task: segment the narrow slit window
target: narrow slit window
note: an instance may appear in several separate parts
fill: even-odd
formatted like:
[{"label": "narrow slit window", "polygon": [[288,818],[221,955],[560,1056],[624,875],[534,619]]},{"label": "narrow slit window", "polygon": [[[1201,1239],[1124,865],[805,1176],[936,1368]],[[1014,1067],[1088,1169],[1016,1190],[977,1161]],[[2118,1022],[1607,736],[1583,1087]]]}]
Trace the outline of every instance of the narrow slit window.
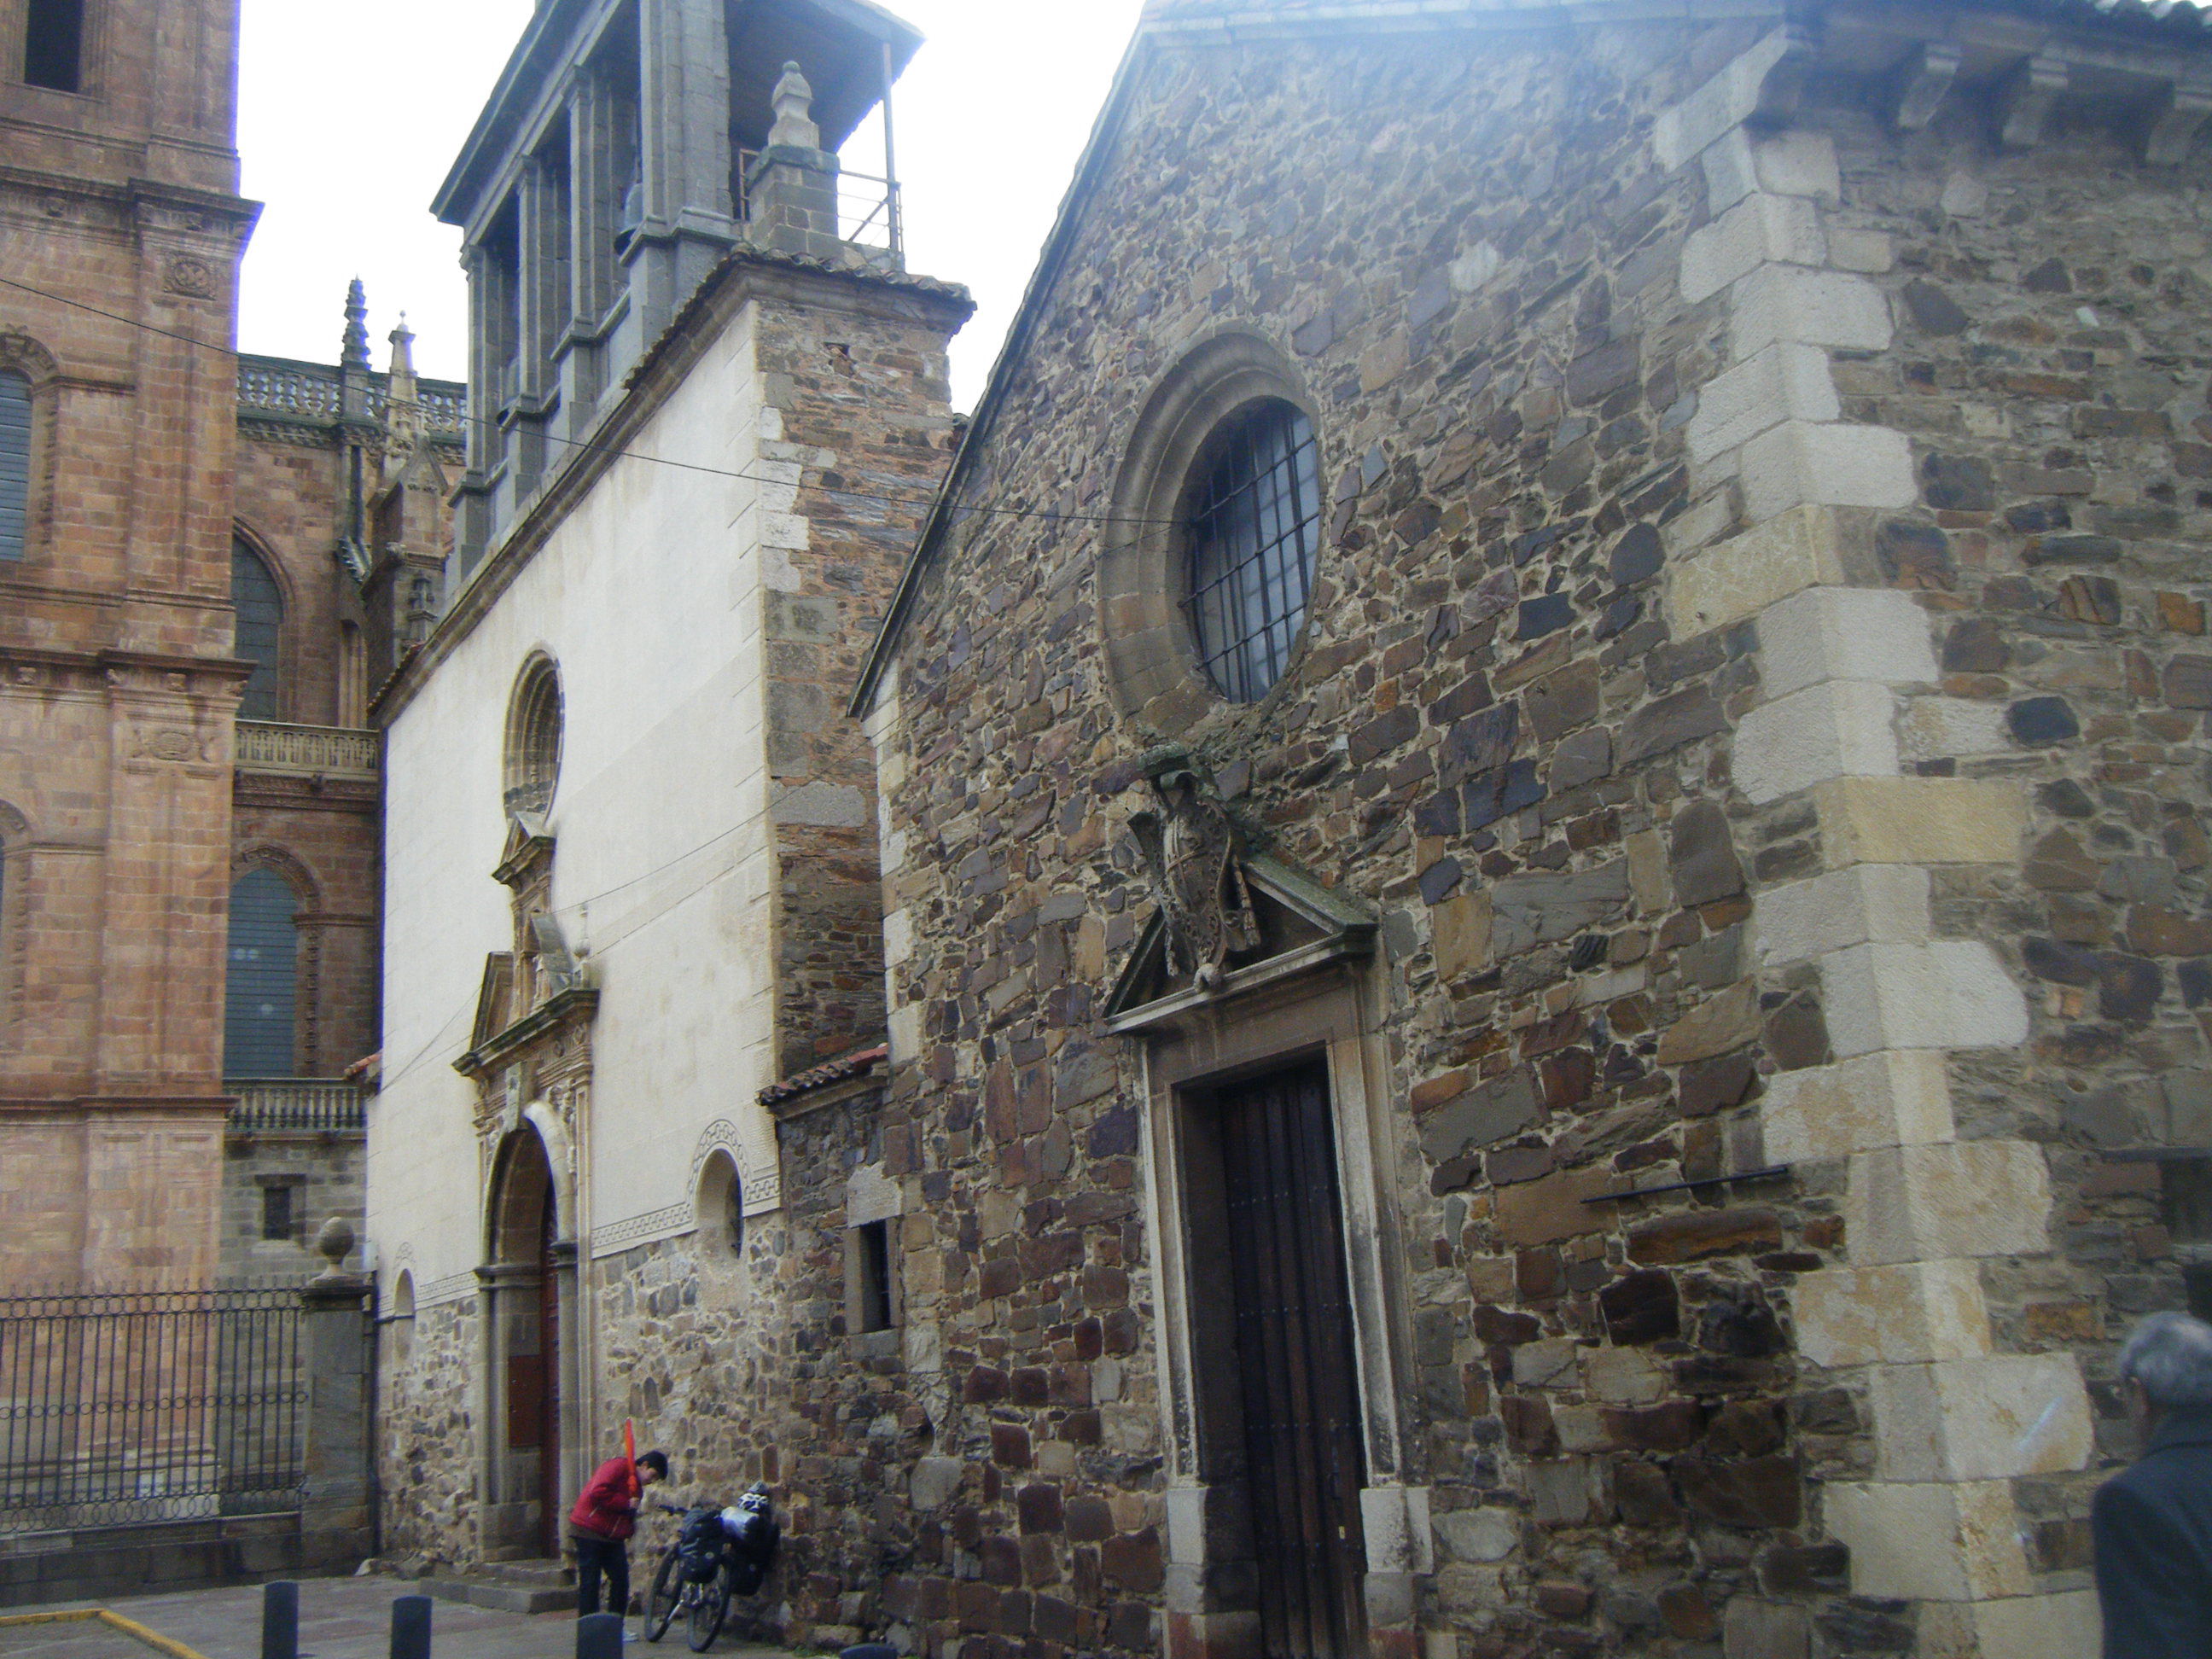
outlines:
[{"label": "narrow slit window", "polygon": [[1310,423],[1301,410],[1280,399],[1264,399],[1233,415],[1206,446],[1190,498],[1187,605],[1206,675],[1220,694],[1237,703],[1257,702],[1280,679],[1304,625],[1312,583],[1321,507],[1317,443]]},{"label": "narrow slit window", "polygon": [[33,410],[30,383],[24,376],[10,372],[0,372],[0,560],[16,561],[24,557],[28,514],[33,424]]},{"label": "narrow slit window", "polygon": [[85,0],[27,0],[22,80],[31,85],[68,93],[82,91]]},{"label": "narrow slit window", "polygon": [[858,1292],[860,1329],[864,1332],[887,1330],[893,1325],[893,1303],[890,1275],[889,1222],[878,1220],[860,1224],[855,1231],[858,1255]]}]

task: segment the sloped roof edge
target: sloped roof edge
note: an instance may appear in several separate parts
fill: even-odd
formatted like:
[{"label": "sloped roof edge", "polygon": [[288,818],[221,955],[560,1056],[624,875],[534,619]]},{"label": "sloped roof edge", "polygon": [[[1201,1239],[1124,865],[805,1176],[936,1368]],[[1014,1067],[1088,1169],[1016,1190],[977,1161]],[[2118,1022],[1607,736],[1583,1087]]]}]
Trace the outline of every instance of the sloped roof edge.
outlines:
[{"label": "sloped roof edge", "polygon": [[[973,417],[924,523],[857,678],[847,714],[856,719],[869,714],[927,568],[951,521],[1072,245],[1092,188],[1106,166],[1139,70],[1160,46],[1222,43],[1337,30],[1364,33],[1478,28],[1518,32],[1600,21],[1712,22],[1726,17],[1784,19],[1792,13],[1790,0],[1327,0],[1258,10],[1249,0],[1195,0],[1177,8],[1154,2],[1141,16],[1073,177]],[[1993,8],[2060,26],[2118,28],[2137,33],[2149,21],[2179,42],[2196,29],[2212,36],[2212,6],[2191,0],[1998,0]],[[1970,9],[1954,0],[1925,0],[1932,9]]]}]

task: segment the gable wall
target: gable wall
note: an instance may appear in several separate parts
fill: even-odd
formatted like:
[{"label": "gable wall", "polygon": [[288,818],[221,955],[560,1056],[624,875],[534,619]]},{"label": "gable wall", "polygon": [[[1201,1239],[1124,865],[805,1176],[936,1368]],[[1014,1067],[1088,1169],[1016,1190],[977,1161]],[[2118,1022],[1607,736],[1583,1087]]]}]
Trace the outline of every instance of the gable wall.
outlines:
[{"label": "gable wall", "polygon": [[[1144,793],[1134,757],[1163,738],[1191,741],[1272,851],[1382,911],[1376,1046],[1387,1084],[1377,1134],[1407,1472],[1433,1513],[1403,1606],[1374,1610],[1386,1642],[1445,1639],[1448,1650],[1806,1653],[1810,1644],[2059,1653],[2083,1639],[2087,1467],[2124,1444],[2099,1379],[2127,1316],[2182,1297],[2149,1168],[2099,1151],[2190,1137],[2204,1036],[2189,1005],[2201,909],[2201,445],[2207,345],[2200,175],[2143,169],[2101,115],[2060,118],[2039,151],[1995,153],[1984,95],[1963,90],[1928,134],[1898,140],[1850,88],[1816,90],[1790,136],[1752,149],[1738,110],[1688,143],[1674,106],[1763,37],[1749,24],[1539,40],[1241,46],[1152,63],[983,454],[970,503],[1099,515],[1149,388],[1209,332],[1249,328],[1294,361],[1313,392],[1332,502],[1306,651],[1283,693],[1253,710],[1148,727],[1116,712],[1100,649],[1097,526],[995,514],[957,520],[927,574],[878,714],[894,1061],[885,1166],[937,1219],[907,1234],[908,1382],[943,1455],[971,1460],[957,1492],[922,1481],[885,1526],[915,1557],[886,1601],[917,1631],[1193,1651],[1168,1474],[1136,1053],[1098,1028],[1099,1006],[1152,905],[1121,824]],[[1744,391],[1766,367],[1711,385],[1775,341],[1813,346],[1834,392]],[[1766,1168],[1789,1175],[1610,1206],[1594,1194]],[[1738,142],[1774,234],[1723,218]],[[1969,1560],[1978,1525],[2026,1542]],[[1956,1328],[1926,1310],[1955,1288]]]}]

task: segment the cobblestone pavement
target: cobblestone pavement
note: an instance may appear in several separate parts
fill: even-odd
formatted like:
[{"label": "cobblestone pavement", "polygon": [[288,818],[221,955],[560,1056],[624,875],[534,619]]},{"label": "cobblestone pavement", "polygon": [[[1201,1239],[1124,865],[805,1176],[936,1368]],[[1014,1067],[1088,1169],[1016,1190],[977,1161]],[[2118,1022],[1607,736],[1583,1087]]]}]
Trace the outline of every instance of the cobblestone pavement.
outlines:
[{"label": "cobblestone pavement", "polygon": [[[301,1586],[300,1659],[388,1659],[390,1601],[415,1587],[386,1577],[304,1580]],[[251,1586],[112,1600],[100,1604],[193,1650],[207,1659],[258,1659],[261,1590]],[[568,1659],[574,1651],[574,1616],[562,1613],[529,1615],[502,1613],[442,1600],[434,1604],[432,1659]],[[101,1623],[74,1623],[0,1627],[0,1659],[160,1659],[125,1633]],[[721,1659],[782,1659],[782,1650],[740,1644],[726,1633],[712,1651]],[[639,1656],[689,1656],[678,1631],[658,1644],[635,1644]],[[0,1609],[0,1615],[45,1609]]]}]

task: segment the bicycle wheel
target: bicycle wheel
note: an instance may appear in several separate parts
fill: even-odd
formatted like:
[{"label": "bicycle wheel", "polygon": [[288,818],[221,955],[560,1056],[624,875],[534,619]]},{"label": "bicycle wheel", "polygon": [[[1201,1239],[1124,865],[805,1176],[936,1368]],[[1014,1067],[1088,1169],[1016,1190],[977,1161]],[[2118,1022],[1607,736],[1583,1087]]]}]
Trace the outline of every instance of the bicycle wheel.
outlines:
[{"label": "bicycle wheel", "polygon": [[705,1653],[720,1631],[729,1605],[731,1589],[726,1568],[705,1583],[691,1587],[695,1596],[688,1601],[688,1645],[695,1653]]},{"label": "bicycle wheel", "polygon": [[673,1544],[663,1551],[658,1563],[645,1608],[643,1628],[647,1640],[656,1643],[664,1636],[678,1609],[680,1592],[680,1554]]}]

